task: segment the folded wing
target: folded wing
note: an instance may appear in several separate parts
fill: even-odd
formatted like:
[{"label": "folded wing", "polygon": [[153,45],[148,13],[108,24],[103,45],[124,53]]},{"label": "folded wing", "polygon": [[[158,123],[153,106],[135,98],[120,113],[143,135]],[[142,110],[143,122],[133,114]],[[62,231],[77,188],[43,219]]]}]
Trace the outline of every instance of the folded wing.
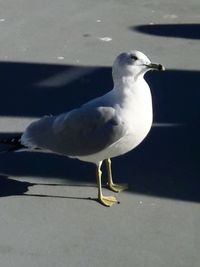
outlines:
[{"label": "folded wing", "polygon": [[114,108],[110,107],[84,107],[57,116],[45,117],[31,124],[26,130],[22,136],[22,144],[34,148],[40,148],[52,151],[56,153],[72,156],[83,156],[96,153],[104,149],[119,140],[125,133],[123,125],[123,121],[121,121]]}]

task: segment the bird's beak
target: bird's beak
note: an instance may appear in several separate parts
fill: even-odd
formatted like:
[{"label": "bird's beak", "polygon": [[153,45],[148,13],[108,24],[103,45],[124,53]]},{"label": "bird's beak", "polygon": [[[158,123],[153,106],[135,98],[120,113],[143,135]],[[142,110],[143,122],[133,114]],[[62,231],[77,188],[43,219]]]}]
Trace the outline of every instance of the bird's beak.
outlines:
[{"label": "bird's beak", "polygon": [[147,64],[146,66],[151,69],[159,70],[160,71],[164,71],[165,69],[165,67],[163,65],[155,63],[149,63],[151,64]]}]

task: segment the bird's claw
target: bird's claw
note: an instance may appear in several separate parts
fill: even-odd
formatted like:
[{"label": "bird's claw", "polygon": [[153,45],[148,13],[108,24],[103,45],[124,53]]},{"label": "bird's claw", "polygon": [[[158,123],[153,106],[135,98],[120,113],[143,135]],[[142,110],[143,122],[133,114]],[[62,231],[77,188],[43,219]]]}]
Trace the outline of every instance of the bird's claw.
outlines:
[{"label": "bird's claw", "polygon": [[128,187],[128,185],[126,184],[121,184],[107,183],[108,188],[113,191],[116,192],[120,192],[127,189]]}]

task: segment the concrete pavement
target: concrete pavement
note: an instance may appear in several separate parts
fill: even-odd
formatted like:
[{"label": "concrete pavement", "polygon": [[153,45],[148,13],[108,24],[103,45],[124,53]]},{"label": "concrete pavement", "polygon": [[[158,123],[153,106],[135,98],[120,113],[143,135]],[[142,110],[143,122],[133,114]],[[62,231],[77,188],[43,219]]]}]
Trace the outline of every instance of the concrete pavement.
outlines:
[{"label": "concrete pavement", "polygon": [[[0,153],[0,265],[7,267],[25,266],[62,267],[124,266],[145,267],[197,267],[200,261],[199,214],[199,146],[199,74],[199,13],[200,7],[198,1],[137,1],[94,1],[90,0],[78,1],[31,1],[17,0],[15,1],[1,1],[0,26],[0,72],[1,95],[0,102],[0,138],[23,130],[29,122],[45,114],[56,114],[75,107],[96,96],[103,94],[112,87],[111,66],[114,58],[119,52],[134,49],[142,50],[154,61],[162,63],[168,70],[164,73],[148,73],[147,78],[151,85],[154,104],[155,125],[146,140],[136,149],[128,154],[113,160],[113,169],[115,180],[129,183],[129,191],[117,194],[120,204],[107,209],[95,201],[97,193],[94,174],[94,166],[81,162],[54,155],[35,153]],[[106,195],[111,193],[104,188]]]}]

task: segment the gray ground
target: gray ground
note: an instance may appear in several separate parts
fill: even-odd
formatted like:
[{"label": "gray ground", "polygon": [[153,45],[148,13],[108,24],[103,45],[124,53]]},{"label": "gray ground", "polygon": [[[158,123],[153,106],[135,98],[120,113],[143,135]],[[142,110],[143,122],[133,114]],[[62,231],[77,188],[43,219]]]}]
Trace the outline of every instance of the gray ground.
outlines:
[{"label": "gray ground", "polygon": [[[144,267],[199,267],[200,233],[200,208],[199,157],[199,105],[200,89],[197,85],[199,74],[200,5],[198,0],[167,1],[163,0],[139,1],[123,0],[113,1],[73,0],[41,1],[22,0],[6,1],[0,0],[0,20],[0,84],[1,88],[0,109],[0,137],[7,136],[14,132],[21,132],[30,121],[45,114],[56,114],[75,107],[96,96],[103,94],[112,87],[111,74],[111,65],[117,53],[131,49],[137,49],[146,53],[152,60],[163,64],[168,70],[164,73],[149,73],[146,77],[151,85],[154,103],[155,126],[147,138],[135,151],[113,160],[114,180],[129,183],[129,190],[116,195],[121,203],[110,208],[103,207],[95,201],[97,191],[94,176],[95,171],[92,165],[54,155],[35,153],[0,153],[0,265],[6,267],[26,266],[69,267],[127,266]],[[105,194],[110,194],[108,190],[104,189]]]}]

